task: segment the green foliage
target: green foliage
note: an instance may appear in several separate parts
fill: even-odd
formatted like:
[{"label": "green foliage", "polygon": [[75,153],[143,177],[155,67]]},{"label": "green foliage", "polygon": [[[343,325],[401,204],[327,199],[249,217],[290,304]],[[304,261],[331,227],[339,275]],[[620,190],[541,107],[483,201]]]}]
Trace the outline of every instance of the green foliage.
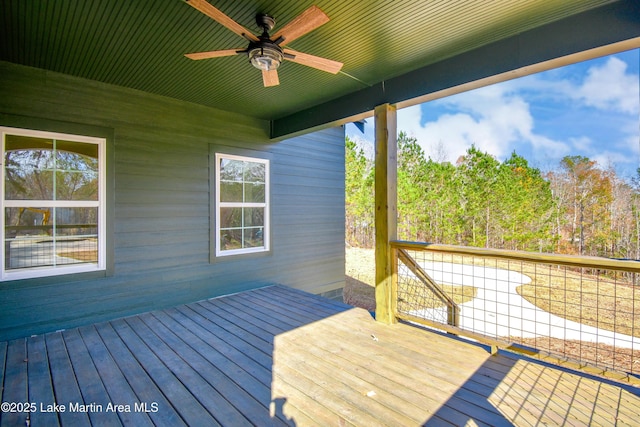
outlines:
[{"label": "green foliage", "polygon": [[472,146],[468,149],[466,154],[459,160],[456,172],[459,176],[461,197],[464,211],[464,221],[468,226],[463,237],[463,244],[481,247],[489,246],[490,233],[495,224],[494,214],[497,207],[494,200],[497,196],[499,163],[496,159],[488,154],[484,153]]},{"label": "green foliage", "polygon": [[543,177],[539,169],[531,167],[525,159],[514,152],[506,161],[500,164],[498,201],[497,206],[501,209],[498,216],[499,224],[499,234],[503,238],[498,246],[516,250],[543,251],[550,251],[553,247],[552,227],[554,212],[554,202],[549,182]]},{"label": "green foliage", "polygon": [[[601,170],[595,161],[579,156],[565,157],[554,171],[544,174],[515,152],[502,162],[472,145],[455,165],[447,162],[440,163],[426,157],[424,151],[416,139],[401,131],[398,136],[398,238],[408,240],[530,251],[555,252],[640,259],[640,179],[633,185],[617,178],[612,170]],[[347,240],[354,245],[373,246],[374,198],[373,163],[355,143],[347,138],[346,177]]]},{"label": "green foliage", "polygon": [[346,146],[345,155],[346,169],[345,188],[346,234],[347,241],[356,246],[369,246],[373,245],[374,223],[374,173],[372,161],[367,159],[362,148],[358,148],[355,142],[347,137],[345,141]]},{"label": "green foliage", "polygon": [[398,238],[403,239],[412,238],[418,240],[424,237],[422,232],[428,209],[428,200],[425,196],[428,188],[425,173],[425,165],[426,161],[424,153],[415,138],[409,137],[401,131],[398,137],[398,161],[397,184],[398,210]]}]

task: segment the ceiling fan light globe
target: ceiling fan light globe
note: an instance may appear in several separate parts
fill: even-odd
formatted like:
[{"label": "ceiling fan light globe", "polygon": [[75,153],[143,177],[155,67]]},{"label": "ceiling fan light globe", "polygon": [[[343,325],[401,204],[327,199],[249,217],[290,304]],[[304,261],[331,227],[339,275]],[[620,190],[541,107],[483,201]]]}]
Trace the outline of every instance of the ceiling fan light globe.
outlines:
[{"label": "ceiling fan light globe", "polygon": [[258,47],[249,51],[248,53],[251,64],[255,67],[261,70],[266,71],[276,70],[279,66],[283,59],[283,55],[281,51],[277,49],[268,47]]},{"label": "ceiling fan light globe", "polygon": [[268,71],[277,69],[280,63],[272,59],[267,57],[255,56],[257,57],[252,58],[251,62],[253,66],[261,70]]}]

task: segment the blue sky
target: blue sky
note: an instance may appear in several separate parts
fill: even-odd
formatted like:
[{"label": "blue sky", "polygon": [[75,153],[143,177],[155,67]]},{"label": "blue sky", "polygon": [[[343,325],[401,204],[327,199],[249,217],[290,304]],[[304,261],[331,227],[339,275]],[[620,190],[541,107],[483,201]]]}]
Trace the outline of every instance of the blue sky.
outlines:
[{"label": "blue sky", "polygon": [[[636,49],[497,84],[407,108],[398,110],[398,131],[404,131],[418,140],[428,156],[435,160],[453,162],[473,144],[480,149],[504,161],[514,151],[528,160],[530,164],[543,170],[555,169],[563,157],[569,155],[581,155],[597,161],[601,167],[613,166],[621,178],[630,178],[636,175],[636,170],[640,165],[640,51]],[[345,129],[351,138],[374,141],[373,119],[367,119],[364,135],[351,124]]]}]

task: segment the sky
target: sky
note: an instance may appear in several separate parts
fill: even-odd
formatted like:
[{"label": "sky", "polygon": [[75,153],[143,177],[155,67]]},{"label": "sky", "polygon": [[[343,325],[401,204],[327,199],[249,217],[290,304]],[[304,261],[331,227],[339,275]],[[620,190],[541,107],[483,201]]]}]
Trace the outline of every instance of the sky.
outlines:
[{"label": "sky", "polygon": [[[637,176],[636,170],[640,167],[640,50],[636,49],[504,82],[418,105],[398,110],[398,132],[403,131],[415,138],[432,160],[455,162],[472,144],[502,161],[514,152],[527,159],[531,165],[545,171],[557,168],[562,157],[580,155],[596,161],[601,168],[613,167],[621,178],[628,179]],[[350,138],[373,144],[374,136],[374,122],[372,117],[366,121],[364,134],[352,124],[347,125],[346,132]]]}]

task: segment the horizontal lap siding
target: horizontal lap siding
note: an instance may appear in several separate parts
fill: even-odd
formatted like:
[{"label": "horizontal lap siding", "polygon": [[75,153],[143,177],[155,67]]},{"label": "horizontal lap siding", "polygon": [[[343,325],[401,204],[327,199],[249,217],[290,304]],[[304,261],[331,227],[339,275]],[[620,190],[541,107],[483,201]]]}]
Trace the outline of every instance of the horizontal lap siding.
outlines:
[{"label": "horizontal lap siding", "polygon": [[[344,130],[336,128],[275,143],[267,140],[268,123],[237,115],[112,86],[0,62],[0,113],[10,118],[18,116],[113,129],[114,219],[112,239],[114,244],[114,275],[105,278],[61,277],[0,283],[0,340],[71,327],[276,283],[319,293],[342,286],[344,278]],[[272,253],[266,256],[233,258],[210,263],[209,244],[210,211],[209,204],[209,144],[222,144],[269,152],[272,159]]]},{"label": "horizontal lap siding", "polygon": [[[325,292],[343,286],[344,280],[344,136],[339,129],[309,135],[301,140],[296,139],[285,141],[274,148],[275,153],[283,152],[272,171],[274,183],[273,194],[273,236],[288,236],[280,242],[274,238],[274,252],[280,250],[281,245],[292,245],[296,250],[288,252],[290,268],[278,282],[294,287],[299,283],[306,284],[302,289],[313,292]],[[335,268],[338,264],[343,267]],[[336,137],[333,133],[341,135]]]}]

